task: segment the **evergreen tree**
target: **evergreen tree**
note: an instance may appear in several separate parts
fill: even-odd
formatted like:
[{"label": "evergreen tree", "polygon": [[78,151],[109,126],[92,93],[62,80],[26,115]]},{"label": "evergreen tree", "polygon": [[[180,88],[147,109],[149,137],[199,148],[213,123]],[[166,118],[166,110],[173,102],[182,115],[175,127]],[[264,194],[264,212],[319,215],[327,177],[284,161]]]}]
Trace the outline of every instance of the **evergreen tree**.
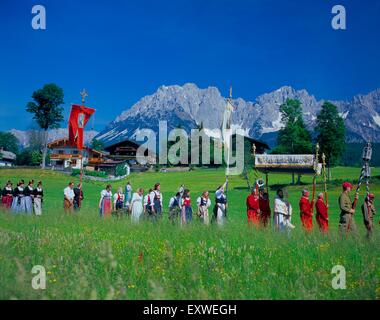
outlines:
[{"label": "evergreen tree", "polygon": [[300,101],[292,99],[287,99],[285,103],[280,106],[281,117],[284,127],[279,131],[277,141],[277,146],[272,153],[279,154],[308,154],[312,153],[312,145],[311,136],[310,132],[306,128],[302,116],[302,110]]},{"label": "evergreen tree", "polygon": [[100,140],[98,140],[94,138],[93,140],[92,138],[91,144],[91,148],[98,151],[103,151],[104,149],[104,143]]},{"label": "evergreen tree", "polygon": [[[280,106],[281,117],[284,127],[279,131],[277,139],[277,147],[271,152],[275,154],[309,154],[313,152],[312,141],[310,132],[306,129],[302,115],[302,109],[300,101],[295,99],[287,99],[285,103]],[[292,175],[292,184],[294,184],[294,172]],[[302,176],[298,175],[298,185]]]},{"label": "evergreen tree", "polygon": [[345,150],[345,130],[344,121],[340,115],[339,115],[337,107],[333,104],[326,101],[322,106],[321,110],[317,116],[315,131],[320,148],[321,154],[324,153],[325,154],[330,176],[330,167],[338,164]]},{"label": "evergreen tree", "polygon": [[0,132],[0,148],[4,149],[5,151],[9,151],[14,153],[17,154],[19,149],[19,143],[17,139],[12,133],[8,132]]}]

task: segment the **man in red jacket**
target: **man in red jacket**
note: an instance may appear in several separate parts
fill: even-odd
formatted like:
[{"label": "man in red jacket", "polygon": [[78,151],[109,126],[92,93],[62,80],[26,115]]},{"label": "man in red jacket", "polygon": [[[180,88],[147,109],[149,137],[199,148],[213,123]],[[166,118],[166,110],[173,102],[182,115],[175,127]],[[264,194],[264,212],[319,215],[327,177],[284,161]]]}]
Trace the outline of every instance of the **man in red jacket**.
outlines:
[{"label": "man in red jacket", "polygon": [[309,191],[305,189],[305,190],[302,191],[302,196],[299,203],[301,220],[303,227],[305,231],[309,232],[312,230],[313,226],[312,215],[313,217],[312,209],[314,205],[313,201],[309,202]]},{"label": "man in red jacket", "polygon": [[264,190],[260,190],[259,205],[260,210],[261,214],[260,217],[262,225],[265,227],[267,226],[270,218],[271,212],[268,192]]},{"label": "man in red jacket", "polygon": [[324,201],[324,197],[323,193],[320,193],[316,202],[316,207],[315,205],[316,211],[316,220],[318,224],[319,228],[322,233],[327,233],[328,231],[328,219],[329,221],[328,214],[328,205],[326,205]]},{"label": "man in red jacket", "polygon": [[259,198],[258,194],[256,192],[255,188],[253,188],[251,193],[247,198],[246,202],[247,208],[247,212],[248,224],[253,224],[257,227],[259,227],[260,221],[260,215]]}]

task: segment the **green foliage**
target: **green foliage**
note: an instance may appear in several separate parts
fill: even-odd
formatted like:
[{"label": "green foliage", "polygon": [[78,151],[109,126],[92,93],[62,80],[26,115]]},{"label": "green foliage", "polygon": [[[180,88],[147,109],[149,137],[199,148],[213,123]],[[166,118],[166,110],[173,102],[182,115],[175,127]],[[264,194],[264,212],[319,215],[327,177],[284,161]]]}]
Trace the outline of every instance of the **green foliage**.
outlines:
[{"label": "green foliage", "polygon": [[327,163],[331,166],[338,164],[340,159],[344,152],[345,148],[345,129],[344,122],[340,115],[339,115],[337,107],[333,104],[325,101],[320,112],[317,116],[317,120],[315,128],[315,132],[317,136],[317,140],[320,146],[320,152],[325,154]]},{"label": "green foliage", "polygon": [[42,155],[40,151],[36,150],[31,150],[31,165],[34,166],[39,166],[41,164],[42,160]]},{"label": "green foliage", "polygon": [[92,138],[91,144],[91,148],[98,151],[103,151],[104,149],[104,143],[101,141],[94,138],[93,140]]},{"label": "green foliage", "polygon": [[46,84],[43,88],[39,89],[32,94],[33,102],[28,102],[26,110],[34,115],[33,117],[36,121],[40,128],[46,131],[51,128],[55,128],[59,127],[60,122],[64,119],[62,114],[63,110],[61,106],[64,102],[64,94],[61,88],[54,84]]},{"label": "green foliage", "polygon": [[29,149],[25,149],[20,153],[19,153],[16,159],[16,164],[20,166],[38,166],[40,165],[42,160],[42,156],[41,152],[36,150],[32,150],[28,148]]},{"label": "green foliage", "polygon": [[302,116],[302,112],[301,103],[297,100],[287,99],[285,103],[280,106],[281,116],[284,127],[279,131],[277,141],[277,147],[271,153],[278,154],[308,154],[312,153],[312,145],[311,136],[310,132],[306,128]]},{"label": "green foliage", "polygon": [[115,169],[115,176],[123,176],[127,174],[127,170],[126,163],[120,163],[122,164],[118,164]]},{"label": "green foliage", "polygon": [[[345,146],[345,150],[340,160],[339,164],[345,166],[353,166],[360,167],[363,165],[362,156],[363,149],[366,144],[364,143],[346,143]],[[380,153],[380,143],[373,143],[372,146],[372,157],[370,165],[374,167],[380,167],[380,157],[378,156]]]},{"label": "green foliage", "polygon": [[17,139],[12,133],[8,132],[0,132],[0,150],[2,147],[5,151],[9,151],[14,153],[17,154],[19,149],[18,144],[19,144]]}]

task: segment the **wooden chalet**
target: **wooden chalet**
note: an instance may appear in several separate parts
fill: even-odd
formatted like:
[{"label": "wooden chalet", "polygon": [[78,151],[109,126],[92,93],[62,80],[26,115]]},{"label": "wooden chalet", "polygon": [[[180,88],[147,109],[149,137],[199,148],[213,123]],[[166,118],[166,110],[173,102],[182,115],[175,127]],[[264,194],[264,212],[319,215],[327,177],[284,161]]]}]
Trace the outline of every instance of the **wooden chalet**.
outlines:
[{"label": "wooden chalet", "polygon": [[115,160],[119,160],[127,161],[136,160],[136,157],[137,151],[140,145],[138,143],[128,140],[124,140],[111,145],[104,148],[110,155],[111,158]]},{"label": "wooden chalet", "polygon": [[0,167],[9,167],[14,165],[16,159],[16,155],[13,153],[12,152],[3,150],[3,148],[1,148],[0,151]]},{"label": "wooden chalet", "polygon": [[83,166],[87,168],[88,167],[93,167],[95,171],[99,169],[97,168],[104,162],[108,160],[108,154],[105,152],[92,149],[88,147],[84,147],[84,149],[80,151],[75,147],[69,145],[69,141],[68,138],[63,138],[52,141],[47,145],[51,152],[50,157],[51,166],[58,170],[70,169],[80,169],[83,161]]},{"label": "wooden chalet", "polygon": [[61,138],[48,143],[48,147],[51,151],[50,156],[50,162],[52,167],[57,170],[76,169],[80,169],[83,162],[87,160],[88,154],[87,149],[83,149],[81,153],[76,147],[70,146],[68,138]]}]

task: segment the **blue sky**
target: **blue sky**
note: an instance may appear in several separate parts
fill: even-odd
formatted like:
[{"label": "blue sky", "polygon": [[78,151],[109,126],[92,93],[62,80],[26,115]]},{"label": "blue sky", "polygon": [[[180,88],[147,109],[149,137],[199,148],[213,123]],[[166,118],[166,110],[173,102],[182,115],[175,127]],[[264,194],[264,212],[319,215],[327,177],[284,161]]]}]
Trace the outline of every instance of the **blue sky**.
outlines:
[{"label": "blue sky", "polygon": [[[227,96],[230,83],[234,86],[234,95],[251,101],[259,95],[276,89],[284,85],[290,85],[298,89],[305,88],[319,99],[348,99],[359,93],[366,93],[380,87],[380,0],[353,1],[307,0],[172,0],[151,1],[143,0],[125,1],[77,0],[38,0],[28,1],[0,0],[0,131],[13,128],[26,129],[32,125],[32,117],[24,111],[33,91],[48,83],[53,82],[62,87],[65,93],[65,116],[67,117],[70,104],[80,101],[79,91],[85,87],[89,93],[87,105],[96,108],[95,129],[100,130],[123,110],[127,109],[145,95],[154,93],[160,85],[182,84],[194,81],[199,87],[216,86]],[[337,31],[331,28],[331,10],[334,4],[343,4],[347,11],[347,30]],[[31,26],[31,7],[36,4],[44,4],[47,14],[47,30],[33,30]]]}]

